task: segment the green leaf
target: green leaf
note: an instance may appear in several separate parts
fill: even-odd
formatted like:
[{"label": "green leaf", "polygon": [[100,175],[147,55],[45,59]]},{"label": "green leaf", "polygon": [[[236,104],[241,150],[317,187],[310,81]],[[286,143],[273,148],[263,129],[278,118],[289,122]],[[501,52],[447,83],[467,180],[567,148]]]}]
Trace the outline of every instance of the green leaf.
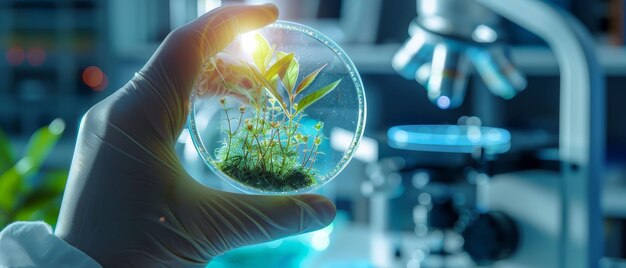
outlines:
[{"label": "green leaf", "polygon": [[56,193],[62,194],[65,188],[67,180],[69,176],[69,171],[64,169],[65,170],[56,170],[50,171],[45,174],[41,183],[39,186],[40,187],[49,191],[58,192]]},{"label": "green leaf", "polygon": [[269,81],[270,84],[273,89],[278,89],[278,78],[277,76],[273,76],[275,77]]},{"label": "green leaf", "polygon": [[11,144],[8,138],[4,133],[5,132],[0,131],[0,173],[6,171],[9,167],[15,163],[15,157],[11,147]]},{"label": "green leaf", "polygon": [[270,53],[272,49],[270,48],[269,44],[265,38],[261,34],[257,33],[254,36],[255,45],[255,49],[253,53],[253,59],[256,65],[262,73],[265,71],[270,58],[272,53]]},{"label": "green leaf", "polygon": [[[284,76],[280,76],[283,83],[289,92],[293,92],[293,89],[297,80],[299,72],[299,64],[297,60],[294,56]],[[277,57],[282,57],[288,54],[288,53],[280,51],[276,51]]]},{"label": "green leaf", "polygon": [[60,119],[55,119],[49,126],[43,127],[36,131],[31,137],[26,148],[24,158],[28,158],[32,164],[33,169],[30,171],[36,172],[45,158],[47,157],[63,133],[66,124]]},{"label": "green leaf", "polygon": [[321,70],[327,66],[327,64],[325,64],[319,68],[308,75],[302,80],[296,89],[295,93],[296,95],[303,91],[305,89],[314,81],[317,76],[321,71]]},{"label": "green leaf", "polygon": [[37,219],[32,217],[35,213],[42,210],[52,202],[58,199],[61,195],[61,193],[55,191],[51,191],[44,189],[36,189],[26,195],[20,203],[15,211],[15,220],[20,220],[24,221],[29,220],[42,220],[41,218]]},{"label": "green leaf", "polygon": [[341,81],[341,79],[338,80],[322,88],[315,91],[301,99],[296,107],[295,106],[296,111],[294,115],[298,114],[304,110],[308,107],[316,102],[332,91]]},{"label": "green leaf", "polygon": [[26,179],[39,171],[41,165],[61,136],[64,130],[64,125],[63,121],[59,119],[55,119],[49,126],[43,127],[36,131],[31,137],[26,148],[24,157],[17,162],[8,170],[0,175],[0,207],[7,211],[11,211],[15,205],[18,195],[26,191],[30,190],[31,187],[25,183]]},{"label": "green leaf", "polygon": [[17,197],[20,192],[20,186],[24,180],[17,168],[15,166],[0,175],[0,207],[5,211],[12,211],[16,201],[17,201]]},{"label": "green leaf", "polygon": [[298,78],[299,68],[299,64],[296,58],[294,57],[291,62],[283,76],[281,76],[281,80],[285,86],[285,87],[288,91],[289,92],[293,92],[294,87],[296,82]]},{"label": "green leaf", "polygon": [[[289,111],[288,111],[286,106],[281,95],[278,93],[276,83],[273,83],[267,80],[259,71],[254,68],[250,68],[251,73],[252,73],[255,80],[263,86],[268,94],[275,99],[276,99],[280,106],[287,115],[290,115]],[[273,82],[276,79],[272,79]]]},{"label": "green leaf", "polygon": [[286,71],[290,64],[294,56],[294,53],[289,53],[277,59],[275,63],[271,66],[265,74],[264,76],[267,80],[271,80],[275,75],[279,75],[279,77],[282,77]]}]

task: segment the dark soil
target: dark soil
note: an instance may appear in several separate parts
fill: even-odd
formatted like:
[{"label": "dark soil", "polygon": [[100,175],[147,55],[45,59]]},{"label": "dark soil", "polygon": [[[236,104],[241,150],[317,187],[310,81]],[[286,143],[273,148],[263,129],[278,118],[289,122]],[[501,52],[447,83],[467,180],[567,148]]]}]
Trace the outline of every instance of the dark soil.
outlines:
[{"label": "dark soil", "polygon": [[297,190],[311,186],[314,182],[313,176],[301,168],[293,169],[285,173],[284,175],[257,167],[252,167],[235,158],[231,158],[217,164],[221,171],[232,178],[250,187],[265,191],[282,192]]}]

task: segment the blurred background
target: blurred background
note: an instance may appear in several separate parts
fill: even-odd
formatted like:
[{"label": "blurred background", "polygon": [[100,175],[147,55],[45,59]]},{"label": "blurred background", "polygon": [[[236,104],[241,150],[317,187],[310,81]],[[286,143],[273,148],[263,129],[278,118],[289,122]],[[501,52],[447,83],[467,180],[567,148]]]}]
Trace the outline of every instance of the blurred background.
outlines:
[{"label": "blurred background", "polygon": [[[564,168],[600,177],[586,178],[578,192],[569,190],[563,166],[563,118],[578,123],[578,114],[564,116],[563,79],[557,55],[542,38],[481,6],[464,6],[473,1],[291,0],[258,1],[176,0],[2,0],[0,10],[0,228],[14,220],[43,219],[54,225],[73,150],[79,121],[87,109],[125,84],[153,53],[168,32],[221,4],[274,2],[279,6],[281,19],[299,22],[317,29],[337,42],[356,64],[364,82],[368,104],[366,133],[357,156],[339,177],[319,191],[334,200],[340,212],[334,225],[311,234],[234,251],[219,258],[208,267],[258,266],[305,267],[470,267],[478,265],[502,267],[571,267],[568,261],[576,260],[582,268],[596,262],[605,267],[618,267],[626,257],[626,115],[626,43],[625,0],[554,0],[536,1],[543,10],[564,10],[588,33],[576,41],[590,44],[593,57],[587,72],[603,75],[605,86],[574,84],[573,88],[589,93],[582,103],[599,97],[598,103],[581,108],[580,122],[599,120],[604,124],[589,123],[584,130],[591,145],[598,141],[600,155],[586,154],[592,159]],[[190,173],[208,186],[230,190],[200,160],[185,130],[176,147]],[[499,143],[470,139],[470,144],[427,144],[416,134],[440,134],[455,138],[491,130],[485,127],[506,131]],[[584,224],[583,240],[573,239],[567,226],[576,225],[577,210],[569,210],[568,202],[582,202],[583,217],[599,217]],[[432,25],[448,20],[451,25],[479,25],[466,33]],[[576,259],[572,252],[580,252],[583,259]],[[600,166],[603,172],[586,172]],[[535,14],[523,13],[531,22]],[[594,198],[594,186],[601,194]],[[423,45],[429,42],[447,45]]]}]

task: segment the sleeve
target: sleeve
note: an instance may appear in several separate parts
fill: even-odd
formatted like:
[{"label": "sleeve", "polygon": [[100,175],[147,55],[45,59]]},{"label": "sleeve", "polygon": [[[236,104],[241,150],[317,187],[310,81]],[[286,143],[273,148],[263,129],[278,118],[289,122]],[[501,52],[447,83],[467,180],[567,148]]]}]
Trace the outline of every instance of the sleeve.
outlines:
[{"label": "sleeve", "polygon": [[97,262],[81,251],[73,247],[53,234],[50,226],[43,222],[16,222],[9,225],[0,232],[0,268],[11,267],[91,267],[101,267]]}]

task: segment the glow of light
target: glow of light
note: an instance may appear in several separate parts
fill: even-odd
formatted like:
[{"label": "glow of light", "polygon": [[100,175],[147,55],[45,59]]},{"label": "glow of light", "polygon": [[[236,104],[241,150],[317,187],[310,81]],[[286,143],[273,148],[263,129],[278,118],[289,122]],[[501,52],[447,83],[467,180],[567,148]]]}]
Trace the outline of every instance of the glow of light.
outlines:
[{"label": "glow of light", "polygon": [[389,249],[393,247],[390,236],[386,232],[384,233],[381,231],[375,231],[370,234],[370,257],[373,267],[388,267],[390,263],[392,263],[391,254],[385,254]]},{"label": "glow of light", "polygon": [[277,248],[282,245],[282,240],[278,239],[280,240],[270,241],[272,242],[267,242],[265,245],[269,248]]},{"label": "glow of light", "polygon": [[460,131],[458,126],[452,125],[451,125],[446,128],[446,135],[447,139],[455,140],[459,138]]},{"label": "glow of light", "polygon": [[431,76],[427,86],[429,96],[431,94],[437,96],[441,94],[441,89],[443,77],[443,73],[445,69],[445,65],[446,59],[448,55],[448,47],[444,44],[439,44],[434,47],[432,62],[431,71]]},{"label": "glow of light", "polygon": [[46,51],[41,48],[37,47],[34,48],[30,48],[27,53],[26,57],[28,62],[31,66],[41,66],[45,61],[47,57]]},{"label": "glow of light", "polygon": [[93,88],[91,88],[95,91],[100,91],[105,90],[108,85],[108,81],[109,83],[108,77],[103,72],[103,79],[101,83],[97,86]]},{"label": "glow of light", "polygon": [[51,133],[57,135],[61,134],[64,131],[65,127],[65,123],[62,119],[58,118],[54,120],[49,124],[48,128]]},{"label": "glow of light", "polygon": [[422,193],[418,195],[418,202],[422,205],[426,205],[430,204],[432,199],[431,198],[430,194],[426,193]]},{"label": "glow of light", "polygon": [[468,126],[467,131],[467,136],[468,140],[474,143],[478,143],[481,139],[481,131],[480,127],[476,126]]},{"label": "glow of light", "polygon": [[423,261],[425,258],[427,254],[424,250],[420,249],[418,249],[411,254],[412,258],[413,259],[418,261],[419,262]]},{"label": "glow of light", "polygon": [[405,131],[400,130],[400,131],[395,132],[393,135],[395,141],[399,143],[405,143],[407,142],[409,137],[407,132]]},{"label": "glow of light", "polygon": [[409,64],[413,57],[417,54],[424,44],[425,38],[422,32],[420,30],[414,34],[394,56],[392,59],[392,65],[395,69],[399,70],[404,68],[405,66]]},{"label": "glow of light", "polygon": [[95,90],[101,90],[108,82],[104,74],[100,68],[95,66],[89,66],[83,71],[82,76],[83,82],[88,86]]},{"label": "glow of light", "polygon": [[182,144],[186,143],[189,138],[190,138],[190,134],[188,129],[186,128],[182,130],[181,134],[178,139],[177,142]]},{"label": "glow of light", "polygon": [[[367,163],[374,162],[378,160],[379,149],[378,142],[374,139],[366,137],[362,137],[356,150],[354,154],[354,158]],[[330,138],[331,148],[338,151],[347,151],[352,143],[355,133],[344,129],[338,128],[332,128]]]},{"label": "glow of light", "polygon": [[24,61],[26,57],[25,53],[23,48],[15,46],[7,50],[5,57],[7,61],[10,65],[16,66],[22,64]]},{"label": "glow of light", "polygon": [[488,131],[487,135],[487,139],[491,141],[498,141],[502,140],[502,133],[496,129],[492,129]]},{"label": "glow of light", "polygon": [[421,9],[424,14],[431,14],[436,12],[437,10],[438,5],[437,0],[424,0],[422,1],[421,2]]},{"label": "glow of light", "polygon": [[471,116],[466,118],[466,125],[475,126],[481,126],[482,124],[482,122],[480,118],[475,116]]},{"label": "glow of light", "polygon": [[409,268],[420,268],[421,266],[421,262],[419,260],[411,259],[408,261],[407,262],[406,267]]},{"label": "glow of light", "polygon": [[428,173],[424,172],[416,172],[412,177],[412,183],[415,188],[420,189],[427,185],[430,180]]},{"label": "glow of light", "polygon": [[495,42],[498,36],[495,30],[488,26],[484,25],[481,24],[476,27],[472,33],[472,39],[477,42],[486,43],[490,43]]},{"label": "glow of light", "polygon": [[328,235],[323,233],[314,233],[311,239],[311,246],[314,250],[318,251],[322,251],[328,248],[328,247],[330,243],[330,239]]},{"label": "glow of light", "polygon": [[415,77],[416,81],[417,81],[422,84],[425,85],[427,82],[431,73],[431,64],[429,63],[425,63],[417,69]]},{"label": "glow of light", "polygon": [[242,34],[240,37],[240,41],[241,49],[245,52],[251,55],[256,49],[257,45],[257,42],[254,37],[256,32],[247,32],[249,33]]},{"label": "glow of light", "polygon": [[441,97],[437,98],[437,106],[442,109],[446,109],[450,107],[451,102],[449,97],[445,96],[439,96]]},{"label": "glow of light", "polygon": [[15,167],[16,171],[20,174],[24,174],[28,172],[33,166],[33,164],[29,157],[25,157],[16,163]]},{"label": "glow of light", "polygon": [[184,145],[183,152],[183,154],[184,160],[190,162],[197,161],[199,156],[192,141],[190,136],[187,136],[187,140]]},{"label": "glow of light", "polygon": [[334,228],[334,223],[332,223],[327,226],[315,232],[318,232],[324,234],[328,236],[333,232]]}]

